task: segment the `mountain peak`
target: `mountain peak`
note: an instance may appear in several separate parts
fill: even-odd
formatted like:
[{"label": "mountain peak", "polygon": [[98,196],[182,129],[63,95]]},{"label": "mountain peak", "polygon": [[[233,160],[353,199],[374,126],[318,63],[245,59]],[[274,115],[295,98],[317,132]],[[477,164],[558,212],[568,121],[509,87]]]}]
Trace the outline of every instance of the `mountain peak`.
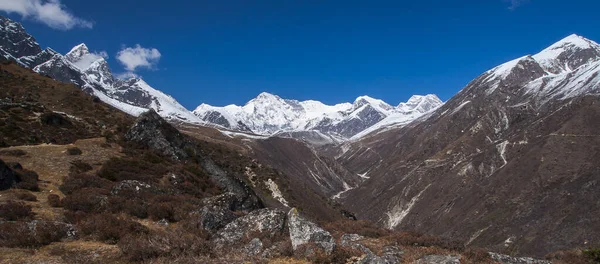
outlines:
[{"label": "mountain peak", "polygon": [[436,94],[428,94],[426,95],[415,95],[411,96],[409,100],[405,103],[400,103],[397,108],[403,112],[411,112],[416,111],[422,113],[427,112],[443,104],[443,103]]},{"label": "mountain peak", "polygon": [[546,70],[551,73],[569,72],[586,63],[600,59],[600,46],[595,42],[578,35],[572,34],[555,43],[532,57]]},{"label": "mountain peak", "polygon": [[84,43],[80,43],[82,44],[77,45],[70,50],[66,55],[67,56],[81,57],[82,56],[90,53],[89,50],[89,48]]}]

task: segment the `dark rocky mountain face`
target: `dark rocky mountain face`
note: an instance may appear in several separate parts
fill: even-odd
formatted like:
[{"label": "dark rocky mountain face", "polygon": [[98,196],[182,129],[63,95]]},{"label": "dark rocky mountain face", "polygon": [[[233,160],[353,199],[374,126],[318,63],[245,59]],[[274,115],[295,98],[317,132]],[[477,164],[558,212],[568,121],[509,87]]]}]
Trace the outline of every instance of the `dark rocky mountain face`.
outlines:
[{"label": "dark rocky mountain face", "polygon": [[39,45],[31,35],[29,35],[21,25],[9,19],[0,16],[0,45],[5,52],[9,54],[14,58],[18,58],[28,56],[32,56],[36,55],[42,51]]},{"label": "dark rocky mountain face", "polygon": [[[600,57],[584,49],[567,49],[554,59],[578,58],[568,65],[576,66],[581,60],[587,63],[558,75],[547,73],[553,64],[545,63],[533,56],[524,57],[484,73],[424,121],[411,124],[403,128],[387,131],[344,146],[331,154],[349,170],[370,177],[364,183],[342,195],[343,203],[360,217],[372,220],[393,229],[409,229],[439,235],[464,239],[467,245],[479,246],[510,253],[542,256],[552,251],[600,243],[595,235],[600,229],[598,193],[594,191],[600,175],[596,162],[600,155],[600,137],[597,132],[600,118],[599,82],[597,65]],[[579,54],[587,54],[584,60]]]}]

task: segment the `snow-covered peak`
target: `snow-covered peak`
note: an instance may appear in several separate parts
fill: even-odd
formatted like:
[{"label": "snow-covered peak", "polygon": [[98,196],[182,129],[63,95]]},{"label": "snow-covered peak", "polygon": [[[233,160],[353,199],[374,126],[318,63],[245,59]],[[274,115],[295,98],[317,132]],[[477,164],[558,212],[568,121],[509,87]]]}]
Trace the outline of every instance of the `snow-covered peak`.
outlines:
[{"label": "snow-covered peak", "polygon": [[360,96],[354,101],[353,105],[354,109],[358,109],[366,105],[369,105],[380,112],[384,113],[389,111],[393,109],[393,107],[387,103],[382,100],[373,98],[365,95],[366,96]]},{"label": "snow-covered peak", "polygon": [[70,50],[65,56],[69,61],[73,62],[78,60],[84,56],[90,54],[89,49],[84,43],[80,43],[82,44],[77,45]]},{"label": "snow-covered peak", "polygon": [[600,59],[600,46],[595,42],[580,36],[573,34],[559,41],[535,55],[533,57],[547,72],[555,74],[566,71],[570,72],[576,68],[591,61],[595,61]]},{"label": "snow-covered peak", "polygon": [[407,113],[414,111],[420,113],[424,113],[438,107],[444,103],[434,94],[429,94],[427,95],[414,95],[405,103],[400,103],[397,108],[402,112]]},{"label": "snow-covered peak", "polygon": [[543,51],[550,50],[554,50],[562,48],[576,48],[580,49],[599,48],[599,45],[593,41],[590,40],[584,37],[574,34],[572,34],[555,43]]},{"label": "snow-covered peak", "polygon": [[85,72],[89,68],[96,62],[98,64],[106,64],[106,62],[101,54],[91,53],[86,45],[82,43],[72,48],[70,52],[65,55],[65,58],[79,69]]}]

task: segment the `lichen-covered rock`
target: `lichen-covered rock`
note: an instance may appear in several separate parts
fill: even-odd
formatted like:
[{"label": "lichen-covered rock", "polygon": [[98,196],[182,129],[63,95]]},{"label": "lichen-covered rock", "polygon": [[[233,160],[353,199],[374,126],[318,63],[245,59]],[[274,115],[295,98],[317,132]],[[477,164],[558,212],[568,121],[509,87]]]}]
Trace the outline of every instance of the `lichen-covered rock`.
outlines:
[{"label": "lichen-covered rock", "polygon": [[170,158],[174,160],[181,160],[189,158],[184,149],[188,140],[180,132],[161,117],[152,109],[150,110],[140,115],[134,124],[125,135],[125,139],[157,151],[162,155]]},{"label": "lichen-covered rock", "polygon": [[321,248],[328,254],[332,252],[335,247],[335,243],[334,239],[329,232],[323,229],[314,223],[300,216],[297,210],[294,208],[289,211],[288,215],[289,231],[293,249],[297,250],[299,246],[309,243],[313,243]]},{"label": "lichen-covered rock", "polygon": [[217,248],[221,248],[239,243],[244,239],[254,238],[249,236],[262,237],[275,237],[284,233],[286,215],[284,211],[266,208],[253,211],[246,215],[238,218],[228,224],[215,235],[214,241]]},{"label": "lichen-covered rock", "polygon": [[508,255],[506,255],[495,253],[490,252],[489,254],[491,258],[495,261],[505,264],[549,264],[553,262],[548,261],[535,259],[527,257],[512,257]]},{"label": "lichen-covered rock", "polygon": [[359,250],[365,254],[361,257],[356,257],[353,263],[370,264],[391,264],[400,263],[403,252],[401,249],[395,246],[385,246],[383,249],[383,253],[379,257],[368,248],[359,242],[365,238],[359,235],[355,234],[345,234],[341,236],[340,242],[341,246],[354,248]]},{"label": "lichen-covered rock", "polygon": [[236,215],[232,211],[225,207],[217,206],[205,206],[198,211],[193,213],[192,216],[197,217],[196,221],[197,220],[202,228],[210,232],[215,232],[215,231],[224,227],[231,222],[236,219]]},{"label": "lichen-covered rock", "polygon": [[14,185],[17,183],[17,177],[13,170],[9,168],[10,167],[1,160],[0,161],[0,190],[5,190],[9,189]]},{"label": "lichen-covered rock", "polygon": [[242,252],[247,255],[250,256],[255,256],[260,254],[263,248],[263,244],[261,240],[258,238],[254,238],[247,244],[242,248]]},{"label": "lichen-covered rock", "polygon": [[460,264],[460,258],[459,256],[439,255],[430,255],[423,257],[415,262],[418,264]]},{"label": "lichen-covered rock", "polygon": [[125,191],[131,191],[135,193],[138,193],[144,191],[150,191],[152,190],[152,186],[146,183],[136,180],[125,180],[115,184],[115,185],[111,190],[111,194],[114,195],[118,195],[120,192]]}]

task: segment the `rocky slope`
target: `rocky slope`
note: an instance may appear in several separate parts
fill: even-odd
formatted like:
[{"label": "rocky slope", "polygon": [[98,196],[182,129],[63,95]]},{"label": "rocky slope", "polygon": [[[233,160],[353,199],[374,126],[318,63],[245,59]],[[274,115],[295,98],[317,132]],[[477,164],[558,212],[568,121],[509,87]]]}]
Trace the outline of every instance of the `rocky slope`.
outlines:
[{"label": "rocky slope", "polygon": [[595,235],[600,229],[600,221],[594,216],[598,214],[598,193],[593,189],[599,179],[596,161],[600,154],[600,136],[597,132],[600,118],[600,67],[600,46],[592,41],[573,34],[533,56],[525,56],[491,69],[475,79],[444,105],[422,120],[404,127],[372,134],[359,141],[348,143],[329,153],[352,172],[369,178],[358,187],[345,193],[341,201],[360,217],[372,220],[393,229],[412,229],[432,234],[463,238],[466,243],[505,252],[543,256],[551,251],[600,243]]}]

